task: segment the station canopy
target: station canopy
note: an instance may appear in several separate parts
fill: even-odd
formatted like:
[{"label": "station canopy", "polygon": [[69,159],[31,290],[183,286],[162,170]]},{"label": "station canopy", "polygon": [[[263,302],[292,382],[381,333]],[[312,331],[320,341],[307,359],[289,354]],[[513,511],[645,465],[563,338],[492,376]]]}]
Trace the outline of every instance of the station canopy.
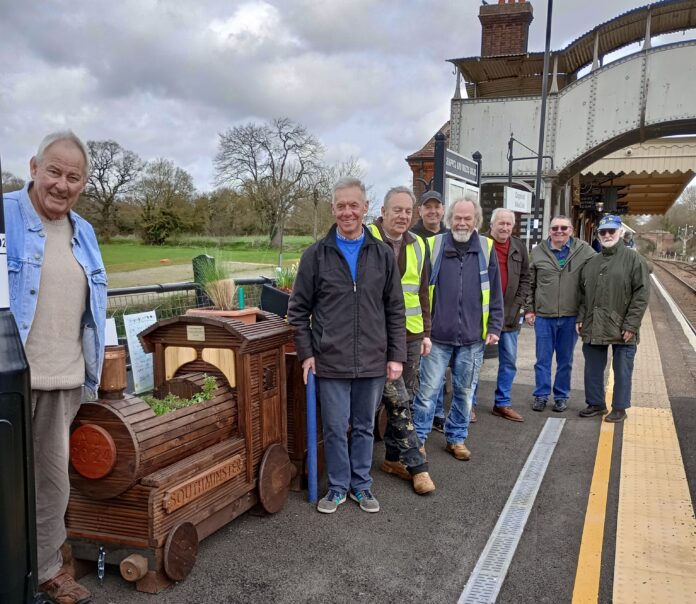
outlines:
[{"label": "station canopy", "polygon": [[648,214],[665,214],[696,175],[696,135],[688,137],[673,137],[649,140],[643,143],[630,146],[610,154],[581,171],[579,181],[580,189],[616,187],[619,204],[627,206],[626,213],[635,215]]},{"label": "station canopy", "polygon": [[[631,10],[595,27],[560,50],[551,52],[551,73],[555,61],[557,68],[557,85],[559,90],[576,80],[578,71],[593,62],[596,41],[598,58],[634,43],[643,41],[646,34],[646,23],[650,19],[650,37],[696,28],[696,0],[664,0]],[[449,59],[463,74],[469,98],[475,98],[540,95],[543,75],[543,52],[523,53],[525,54]]]}]

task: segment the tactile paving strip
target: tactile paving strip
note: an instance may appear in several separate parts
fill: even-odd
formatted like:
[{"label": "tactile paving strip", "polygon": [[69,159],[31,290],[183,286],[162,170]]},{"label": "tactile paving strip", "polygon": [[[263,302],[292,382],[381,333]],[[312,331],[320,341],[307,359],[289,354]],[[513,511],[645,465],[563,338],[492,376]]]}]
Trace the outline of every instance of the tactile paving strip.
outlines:
[{"label": "tactile paving strip", "polygon": [[633,407],[630,411],[628,419],[624,422],[619,494],[619,511],[617,529],[613,595],[613,603],[656,602],[681,603],[696,602],[696,523],[671,409]]},{"label": "tactile paving strip", "polygon": [[638,346],[634,366],[632,396],[632,407],[670,408],[670,404],[662,370],[661,360],[650,313],[648,309],[642,322],[640,333],[640,342]]},{"label": "tactile paving strip", "polygon": [[482,553],[479,558],[459,599],[457,604],[473,604],[494,603],[496,599],[523,531],[550,460],[561,433],[565,420],[549,418],[546,422],[524,466]]}]

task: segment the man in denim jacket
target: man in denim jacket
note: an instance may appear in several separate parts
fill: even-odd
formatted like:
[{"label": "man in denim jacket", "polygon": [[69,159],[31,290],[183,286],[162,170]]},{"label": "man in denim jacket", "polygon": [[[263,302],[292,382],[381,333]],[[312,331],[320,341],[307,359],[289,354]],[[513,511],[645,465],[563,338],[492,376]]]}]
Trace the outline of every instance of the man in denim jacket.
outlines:
[{"label": "man in denim jacket", "polygon": [[69,497],[69,429],[83,399],[83,389],[93,396],[96,392],[103,360],[106,301],[106,274],[92,226],[71,210],[84,188],[87,180],[89,157],[85,144],[69,130],[46,135],[30,164],[31,180],[22,190],[6,194],[4,199],[11,310],[16,320],[31,370],[32,408],[37,506],[38,579],[42,590],[62,604],[84,603],[90,601],[91,593],[63,570],[60,548],[66,537],[64,517]]}]

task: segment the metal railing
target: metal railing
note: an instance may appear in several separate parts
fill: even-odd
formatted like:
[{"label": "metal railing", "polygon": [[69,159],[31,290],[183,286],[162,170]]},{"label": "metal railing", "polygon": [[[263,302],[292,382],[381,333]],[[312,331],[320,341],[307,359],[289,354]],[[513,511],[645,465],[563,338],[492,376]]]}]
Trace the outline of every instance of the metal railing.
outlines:
[{"label": "metal railing", "polygon": [[[155,310],[158,321],[184,314],[188,309],[210,307],[211,304],[200,285],[194,282],[180,282],[182,283],[161,284],[109,289],[107,293],[107,317],[115,319],[117,335],[120,343],[126,345],[126,336],[123,315]],[[241,278],[233,280],[237,287],[234,303],[235,308],[239,308],[239,292],[243,289],[244,307],[261,306],[261,293],[264,285],[275,285],[275,280],[261,276],[256,278]],[[131,366],[129,357],[127,366]]]}]

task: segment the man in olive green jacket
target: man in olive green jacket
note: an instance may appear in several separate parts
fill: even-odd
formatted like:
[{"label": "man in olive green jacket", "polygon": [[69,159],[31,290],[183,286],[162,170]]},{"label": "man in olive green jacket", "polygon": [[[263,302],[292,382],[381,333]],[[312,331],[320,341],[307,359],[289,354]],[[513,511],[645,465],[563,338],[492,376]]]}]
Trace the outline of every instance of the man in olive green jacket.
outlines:
[{"label": "man in olive green jacket", "polygon": [[596,254],[587,243],[572,236],[573,230],[571,220],[565,216],[556,216],[551,220],[548,239],[533,248],[530,254],[531,287],[527,301],[525,317],[528,324],[534,326],[536,338],[535,388],[532,409],[539,412],[544,410],[552,390],[551,377],[552,357],[556,355],[557,370],[553,384],[554,412],[565,412],[570,392],[573,355],[577,337],[575,327],[578,304],[578,283],[581,267]]},{"label": "man in olive green jacket", "polygon": [[577,319],[577,332],[582,337],[585,362],[584,378],[587,408],[579,413],[582,418],[606,414],[604,375],[607,362],[608,346],[612,346],[614,385],[611,412],[604,421],[619,422],[624,420],[631,401],[632,375],[641,322],[649,302],[649,271],[645,259],[634,250],[625,246],[622,241],[624,230],[619,216],[607,215],[601,219],[598,229],[598,237],[602,247],[602,252],[585,264],[581,272],[579,289],[580,303]]}]

